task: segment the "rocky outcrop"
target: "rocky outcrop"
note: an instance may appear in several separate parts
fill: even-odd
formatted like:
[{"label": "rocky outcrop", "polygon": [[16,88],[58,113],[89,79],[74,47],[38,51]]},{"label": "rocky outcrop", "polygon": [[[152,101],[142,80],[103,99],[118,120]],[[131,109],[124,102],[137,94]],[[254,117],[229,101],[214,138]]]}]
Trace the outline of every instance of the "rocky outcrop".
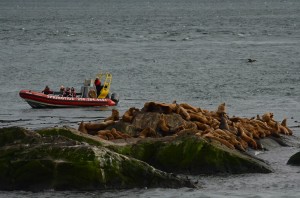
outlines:
[{"label": "rocky outcrop", "polygon": [[[147,102],[141,110],[133,107],[128,110],[120,117],[118,110],[113,110],[111,116],[100,122],[81,122],[78,130],[67,128],[53,128],[34,131],[29,131],[23,128],[14,127],[0,129],[0,190],[42,190],[46,189],[65,190],[94,190],[145,187],[177,188],[184,187],[195,187],[193,183],[189,180],[178,177],[173,174],[210,174],[227,173],[231,174],[246,173],[271,173],[272,169],[268,164],[252,155],[250,151],[266,149],[263,144],[269,145],[270,149],[275,143],[284,146],[288,145],[282,137],[292,137],[292,132],[287,126],[285,118],[281,123],[274,120],[272,113],[266,113],[261,117],[251,118],[229,117],[226,113],[225,103],[219,105],[216,111],[210,111],[194,107],[186,103],[179,104],[175,102],[171,104]],[[273,141],[263,141],[269,139]]]},{"label": "rocky outcrop", "polygon": [[16,127],[0,129],[0,190],[29,190],[36,191],[48,189],[63,190],[94,190],[145,187],[166,187],[170,188],[191,187],[195,187],[189,180],[183,179],[156,169],[144,162],[109,150],[105,146],[110,144],[97,138],[67,129],[62,128],[58,129],[57,128],[41,130],[35,132]]}]

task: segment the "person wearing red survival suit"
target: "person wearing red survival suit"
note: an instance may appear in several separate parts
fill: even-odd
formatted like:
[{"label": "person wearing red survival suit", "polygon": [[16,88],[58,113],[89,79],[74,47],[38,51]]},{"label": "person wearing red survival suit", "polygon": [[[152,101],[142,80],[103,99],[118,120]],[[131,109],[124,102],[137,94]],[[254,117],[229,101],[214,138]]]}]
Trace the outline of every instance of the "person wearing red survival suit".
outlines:
[{"label": "person wearing red survival suit", "polygon": [[53,94],[53,90],[52,92],[48,86],[46,86],[44,90],[41,92],[47,95],[49,94]]},{"label": "person wearing red survival suit", "polygon": [[97,77],[94,82],[94,83],[96,87],[97,93],[97,98],[100,94],[101,88],[101,82],[98,77]]}]

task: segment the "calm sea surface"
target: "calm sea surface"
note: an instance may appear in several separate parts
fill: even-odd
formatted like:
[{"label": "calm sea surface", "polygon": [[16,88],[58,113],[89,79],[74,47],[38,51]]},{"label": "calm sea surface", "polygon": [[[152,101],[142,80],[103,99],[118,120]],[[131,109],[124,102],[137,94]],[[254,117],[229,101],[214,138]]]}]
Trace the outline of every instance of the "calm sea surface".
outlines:
[{"label": "calm sea surface", "polygon": [[[57,91],[60,85],[73,86],[79,91],[84,79],[93,78],[99,70],[112,72],[113,76],[112,91],[120,94],[120,102],[117,108],[121,113],[131,107],[142,108],[145,101],[176,102],[186,102],[205,109],[214,110],[222,101],[227,104],[229,115],[250,117],[267,112],[274,112],[276,120],[281,121],[284,117],[288,117],[288,124],[294,131],[296,136],[300,136],[300,0],[294,0],[110,0],[0,0],[0,127],[21,126],[33,129],[44,127],[69,125],[77,128],[80,121],[89,121],[102,119],[110,115],[110,109],[91,108],[81,109],[54,109],[40,110],[33,109],[17,95],[21,89],[42,90],[46,84]],[[138,189],[119,191],[95,192],[61,192],[49,191],[41,193],[19,192],[1,192],[0,197],[161,197],[300,197],[300,168],[287,166],[286,162],[291,155],[299,151],[299,148],[279,148],[257,155],[269,162],[276,172],[270,174],[260,174],[225,176],[193,176],[192,179],[198,180],[203,189]],[[258,60],[253,63],[247,63],[248,58]]]}]

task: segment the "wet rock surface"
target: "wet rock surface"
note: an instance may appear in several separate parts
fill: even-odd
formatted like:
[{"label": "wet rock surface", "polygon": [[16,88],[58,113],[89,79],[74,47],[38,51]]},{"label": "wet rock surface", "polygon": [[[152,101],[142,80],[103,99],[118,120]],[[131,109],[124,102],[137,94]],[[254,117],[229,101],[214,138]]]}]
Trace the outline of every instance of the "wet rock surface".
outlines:
[{"label": "wet rock surface", "polygon": [[290,157],[287,163],[289,165],[300,166],[300,152],[299,152],[295,154]]},{"label": "wet rock surface", "polygon": [[22,128],[13,127],[11,128],[2,128],[0,131],[0,182],[1,190],[25,190],[38,191],[47,189],[64,190],[90,190],[113,189],[144,187],[163,187],[168,188],[195,187],[189,180],[180,178],[174,175],[156,169],[144,162],[112,151],[104,147],[105,143],[102,143],[100,138],[96,140],[92,137],[82,136],[70,129],[58,128],[47,129],[36,131],[28,131]]}]

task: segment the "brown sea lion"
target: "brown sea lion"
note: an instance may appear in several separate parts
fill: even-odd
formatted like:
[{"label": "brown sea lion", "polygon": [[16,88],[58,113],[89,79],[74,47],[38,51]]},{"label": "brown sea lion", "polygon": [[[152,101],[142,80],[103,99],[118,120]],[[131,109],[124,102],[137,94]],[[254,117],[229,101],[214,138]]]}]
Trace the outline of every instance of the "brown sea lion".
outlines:
[{"label": "brown sea lion", "polygon": [[89,123],[85,123],[85,127],[88,132],[95,131],[97,131],[105,129],[109,126],[114,124],[115,122],[111,120],[109,120],[105,122],[98,122],[100,123],[96,122],[92,123],[93,122]]},{"label": "brown sea lion", "polygon": [[113,135],[112,135],[110,130],[99,130],[97,133],[98,137],[99,137],[106,140],[111,140],[115,139]]},{"label": "brown sea lion", "polygon": [[85,127],[85,123],[82,121],[79,126],[78,131],[82,132],[83,133],[88,134],[88,131]]},{"label": "brown sea lion", "polygon": [[163,113],[162,115],[161,113],[160,118],[158,124],[159,129],[162,131],[163,131],[164,134],[169,132],[170,131],[170,127],[168,125],[166,121],[166,119]]},{"label": "brown sea lion", "polygon": [[110,116],[105,119],[104,120],[104,121],[113,120],[114,121],[118,121],[119,119],[119,111],[115,109],[112,109],[112,113],[111,116]]},{"label": "brown sea lion", "polygon": [[241,138],[242,139],[248,143],[248,145],[250,145],[253,149],[257,149],[257,145],[254,139],[250,138],[245,132],[243,128],[240,126],[237,127]]},{"label": "brown sea lion", "polygon": [[182,108],[184,107],[179,106],[178,108],[179,112],[179,115],[181,115],[183,119],[187,120],[188,122],[190,120],[190,116],[186,109]]},{"label": "brown sea lion", "polygon": [[207,124],[208,122],[207,118],[201,113],[199,112],[200,113],[196,113],[190,112],[189,114],[191,122],[192,121],[197,121],[202,123]]},{"label": "brown sea lion", "polygon": [[225,117],[224,113],[221,113],[220,116],[220,123],[219,128],[222,129],[229,130],[229,128],[226,117]]},{"label": "brown sea lion", "polygon": [[158,137],[158,135],[155,131],[155,130],[149,127],[148,127],[144,129],[139,133],[139,137],[141,138],[152,137]]},{"label": "brown sea lion", "polygon": [[231,149],[235,149],[234,145],[233,145],[226,140],[224,139],[222,139],[216,136],[211,133],[208,133],[202,136],[205,138],[207,138],[211,139],[216,140],[227,147]]},{"label": "brown sea lion", "polygon": [[142,107],[142,111],[149,112],[157,112],[167,114],[173,113],[176,108],[176,104],[156,103],[158,102],[147,102],[146,104],[145,102],[143,109]]},{"label": "brown sea lion", "polygon": [[115,128],[112,128],[110,131],[110,132],[114,137],[116,139],[123,139],[123,137],[119,134]]},{"label": "brown sea lion", "polygon": [[135,113],[140,111],[140,110],[134,107],[132,107],[126,111],[122,117],[122,119],[123,121],[131,123],[135,115]]},{"label": "brown sea lion", "polygon": [[192,106],[192,105],[185,103],[181,103],[180,106],[187,110],[190,110],[194,112],[195,113],[197,113],[199,109],[195,107]]},{"label": "brown sea lion", "polygon": [[208,125],[197,121],[194,121],[194,122],[197,126],[198,129],[204,131],[210,128],[212,128]]},{"label": "brown sea lion", "polygon": [[281,121],[281,126],[287,129],[289,135],[292,135],[293,133],[291,129],[287,126],[287,118],[284,118],[282,122]]},{"label": "brown sea lion", "polygon": [[176,133],[176,135],[180,136],[185,135],[194,135],[198,132],[200,132],[196,129],[192,128],[188,129],[184,129]]},{"label": "brown sea lion", "polygon": [[216,112],[217,114],[226,113],[226,107],[225,103],[221,103],[218,107],[217,111]]}]

